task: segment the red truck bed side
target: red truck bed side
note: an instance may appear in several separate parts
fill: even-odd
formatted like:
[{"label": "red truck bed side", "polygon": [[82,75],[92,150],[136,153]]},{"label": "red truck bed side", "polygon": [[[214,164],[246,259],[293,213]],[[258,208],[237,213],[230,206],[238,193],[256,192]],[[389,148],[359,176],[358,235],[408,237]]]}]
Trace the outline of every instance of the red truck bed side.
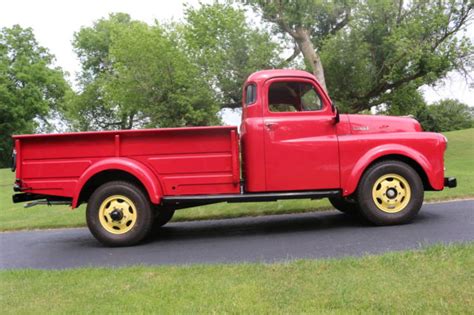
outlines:
[{"label": "red truck bed side", "polygon": [[[88,179],[113,165],[118,169],[140,176],[146,177],[144,184],[153,202],[158,203],[162,195],[221,194],[238,193],[240,189],[240,166],[238,148],[238,136],[236,127],[194,127],[192,128],[178,128],[76,133],[45,135],[30,135],[14,136],[17,158],[16,176],[23,191],[38,194],[77,198],[81,189],[86,183]],[[74,199],[73,206],[78,202]]]}]

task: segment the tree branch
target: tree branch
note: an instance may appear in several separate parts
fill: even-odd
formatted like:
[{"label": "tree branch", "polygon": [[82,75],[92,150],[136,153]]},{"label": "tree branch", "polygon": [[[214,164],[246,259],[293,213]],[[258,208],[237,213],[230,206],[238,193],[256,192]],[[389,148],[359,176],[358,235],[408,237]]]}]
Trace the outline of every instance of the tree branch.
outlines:
[{"label": "tree branch", "polygon": [[411,75],[394,82],[390,83],[384,82],[374,88],[361,98],[360,97],[350,106],[358,111],[363,110],[383,103],[383,99],[380,97],[374,101],[373,99],[380,95],[384,93],[388,90],[394,89],[399,87],[406,83],[410,82],[426,75],[426,71],[420,70],[419,71]]},{"label": "tree branch", "polygon": [[301,51],[297,43],[295,41],[293,51],[292,55],[291,55],[278,65],[277,68],[282,68],[286,66],[286,65],[292,61],[301,54]]},{"label": "tree branch", "polygon": [[432,46],[432,51],[436,50],[438,46],[442,43],[449,37],[459,31],[461,28],[466,22],[471,14],[472,10],[472,6],[468,6],[467,10],[463,12],[462,13],[461,17],[457,23],[449,31],[447,27],[444,34],[437,41],[436,40]]},{"label": "tree branch", "polygon": [[403,0],[399,0],[398,13],[396,21],[397,26],[398,24],[399,26],[401,22],[403,17],[402,15],[402,11],[404,2]]},{"label": "tree branch", "polygon": [[[416,73],[409,75],[394,82],[390,83],[382,80],[379,84],[372,89],[363,96],[353,96],[357,100],[350,106],[357,111],[363,110],[380,104],[384,101],[383,97],[376,97],[384,93],[388,90],[395,89],[407,83],[427,75],[427,71],[421,68]],[[442,36],[435,41],[431,46],[431,51],[433,52],[446,40],[460,30],[463,25],[468,21],[470,16],[472,13],[472,6],[468,6],[466,10],[463,9],[459,19],[452,28],[448,29],[448,26]],[[407,54],[403,54],[388,66],[392,67],[402,59]],[[382,67],[382,69],[387,67]]]},{"label": "tree branch", "polygon": [[345,10],[345,15],[343,19],[338,23],[330,30],[330,34],[334,34],[347,25],[350,19],[351,15],[351,8],[347,8],[346,12]]}]

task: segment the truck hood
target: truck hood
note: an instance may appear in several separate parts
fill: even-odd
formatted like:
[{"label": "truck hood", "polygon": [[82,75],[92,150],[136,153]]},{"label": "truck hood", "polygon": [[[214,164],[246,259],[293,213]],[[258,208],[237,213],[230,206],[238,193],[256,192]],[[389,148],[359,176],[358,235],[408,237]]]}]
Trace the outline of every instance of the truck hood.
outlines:
[{"label": "truck hood", "polygon": [[347,115],[347,116],[350,127],[351,134],[366,134],[381,133],[404,132],[417,132],[422,131],[420,123],[416,120],[412,118],[406,117],[385,116],[377,115]]}]

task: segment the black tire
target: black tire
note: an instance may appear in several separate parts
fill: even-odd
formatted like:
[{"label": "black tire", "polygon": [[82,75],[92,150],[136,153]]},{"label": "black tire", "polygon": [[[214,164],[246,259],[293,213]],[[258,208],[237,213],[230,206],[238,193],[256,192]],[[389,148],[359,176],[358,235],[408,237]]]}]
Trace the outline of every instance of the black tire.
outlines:
[{"label": "black tire", "polygon": [[156,207],[155,210],[155,217],[153,225],[153,229],[156,229],[161,227],[168,223],[172,218],[176,210],[172,209],[167,209],[160,207]]},{"label": "black tire", "polygon": [[360,181],[357,192],[357,197],[361,215],[375,225],[388,225],[401,224],[409,222],[417,215],[422,205],[424,196],[424,188],[419,175],[412,167],[403,162],[392,160],[381,162],[375,164],[366,170]]},{"label": "black tire", "polygon": [[338,197],[332,197],[328,198],[333,207],[342,212],[346,214],[354,215],[358,213],[359,211],[359,206],[356,200],[347,198],[340,196],[336,196]]},{"label": "black tire", "polygon": [[[153,222],[154,216],[150,202],[144,192],[137,186],[128,182],[122,181],[113,181],[102,185],[94,191],[88,202],[86,213],[86,218],[89,229],[96,239],[105,245],[114,247],[135,245],[145,238],[151,230]],[[112,197],[112,201],[105,202]],[[116,213],[112,216],[111,210]]]}]

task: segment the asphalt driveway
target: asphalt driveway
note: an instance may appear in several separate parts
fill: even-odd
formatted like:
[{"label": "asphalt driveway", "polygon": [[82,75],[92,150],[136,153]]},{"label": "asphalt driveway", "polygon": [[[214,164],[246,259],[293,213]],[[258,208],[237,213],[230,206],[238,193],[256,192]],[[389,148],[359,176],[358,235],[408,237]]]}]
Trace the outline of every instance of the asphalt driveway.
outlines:
[{"label": "asphalt driveway", "polygon": [[0,233],[0,269],[25,268],[57,269],[88,266],[114,266],[213,263],[256,262],[272,262],[306,258],[314,259],[331,257],[356,256],[417,248],[436,243],[454,243],[474,241],[474,200],[467,200],[432,204],[425,204],[416,220],[410,224],[398,226],[380,227],[369,226],[336,211],[331,211],[289,215],[277,215],[223,220],[171,223],[155,233],[148,241],[141,245],[127,248],[107,248],[98,243],[85,228],[8,232]]}]

